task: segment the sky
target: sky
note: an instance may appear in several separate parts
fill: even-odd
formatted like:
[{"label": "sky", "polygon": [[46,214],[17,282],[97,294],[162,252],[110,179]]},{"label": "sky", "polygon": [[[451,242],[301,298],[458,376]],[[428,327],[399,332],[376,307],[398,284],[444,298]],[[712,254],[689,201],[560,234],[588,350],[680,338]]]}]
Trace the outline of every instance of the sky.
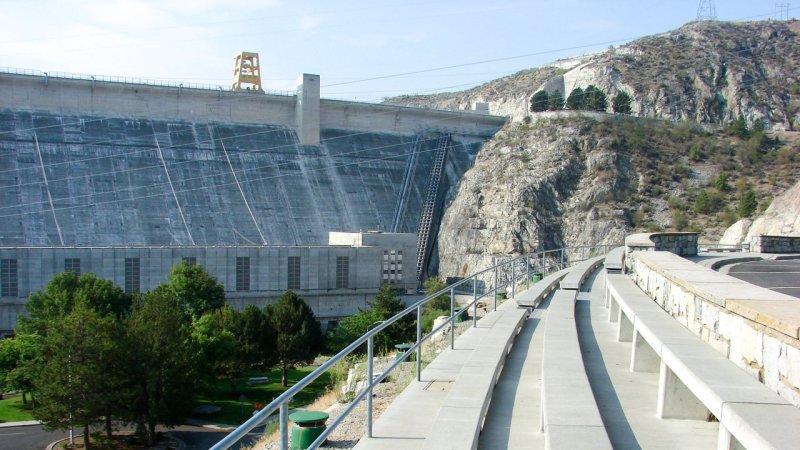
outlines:
[{"label": "sky", "polygon": [[[320,74],[323,97],[372,102],[396,95],[462,90],[522,70],[564,58],[606,49],[639,37],[669,31],[695,19],[700,0],[551,0],[351,0],[347,1],[261,0],[44,0],[34,1],[0,0],[0,67],[6,68],[204,84],[230,88],[234,56],[241,51],[259,52],[264,89],[294,92],[300,73]],[[798,16],[800,0],[782,11],[777,5],[787,0],[716,0],[717,19],[733,21],[777,19]]]}]

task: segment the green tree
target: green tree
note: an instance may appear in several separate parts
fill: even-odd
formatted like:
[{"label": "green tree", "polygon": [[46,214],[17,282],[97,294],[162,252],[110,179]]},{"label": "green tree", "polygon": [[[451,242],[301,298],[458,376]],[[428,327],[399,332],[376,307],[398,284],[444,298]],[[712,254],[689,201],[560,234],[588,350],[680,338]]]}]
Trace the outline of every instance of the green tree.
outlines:
[{"label": "green tree", "polygon": [[546,111],[548,108],[549,96],[544,90],[536,92],[531,98],[530,103],[530,112],[539,112]]},{"label": "green tree", "polygon": [[[329,333],[328,338],[328,344],[331,351],[338,352],[345,348],[368,331],[384,320],[383,315],[376,311],[370,310],[360,310],[355,315],[347,317],[340,321],[336,329]],[[375,335],[373,342],[377,353],[386,353],[395,343],[386,332],[380,332]],[[361,353],[366,351],[366,346],[361,346],[358,351]]]},{"label": "green tree", "polygon": [[225,379],[230,383],[232,394],[238,393],[238,380],[248,367],[236,335],[240,329],[241,315],[227,305],[221,308],[208,312],[192,323],[192,337],[199,354],[198,360],[203,364],[204,372],[210,375],[214,380]]},{"label": "green tree", "polygon": [[36,333],[45,337],[49,326],[71,312],[77,301],[81,300],[101,315],[111,314],[118,320],[127,312],[130,306],[130,297],[124,293],[122,289],[111,281],[99,278],[92,273],[83,274],[80,277],[73,272],[65,272],[54,275],[42,291],[31,294],[25,306],[27,316],[21,318],[17,330],[22,334]]},{"label": "green tree", "polygon": [[196,350],[192,348],[188,322],[179,300],[162,287],[147,293],[135,301],[127,321],[127,336],[134,397],[129,406],[129,420],[147,429],[151,445],[156,439],[156,426],[160,424],[170,427],[182,424],[192,409],[196,378],[194,357]]},{"label": "green tree", "polygon": [[729,177],[726,172],[721,172],[715,180],[714,183],[716,189],[721,192],[725,192],[731,189],[729,185],[728,186],[728,181]]},{"label": "green tree", "polygon": [[167,287],[178,300],[181,306],[193,320],[200,318],[204,313],[223,307],[226,302],[224,290],[224,286],[197,264],[191,265],[182,262],[173,267],[168,279]]},{"label": "green tree", "polygon": [[275,363],[274,345],[275,343],[275,331],[270,325],[269,319],[266,313],[267,310],[261,310],[253,305],[248,305],[241,314],[241,319],[239,322],[239,328],[235,333],[242,358],[249,368],[264,369],[270,367]]},{"label": "green tree", "polygon": [[710,212],[711,208],[710,199],[707,190],[701,190],[698,194],[695,199],[695,203],[694,207],[695,211],[702,214],[706,214]]},{"label": "green tree", "polygon": [[740,197],[737,208],[737,212],[741,218],[749,217],[755,212],[758,206],[758,202],[756,198],[756,194],[752,188],[748,188]]},{"label": "green tree", "polygon": [[[426,296],[429,296],[445,288],[447,286],[443,281],[436,277],[431,277],[426,280],[423,285],[426,291]],[[441,294],[426,305],[432,309],[445,310],[449,311],[450,305],[450,299],[448,294]]]},{"label": "green tree", "polygon": [[584,91],[579,87],[575,87],[570,93],[567,99],[566,104],[568,109],[573,110],[580,110],[584,109]]},{"label": "green tree", "polygon": [[[402,300],[398,298],[396,290],[390,284],[384,284],[377,293],[374,301],[368,303],[372,310],[378,313],[379,320],[387,320],[403,311],[406,307]],[[416,334],[416,330],[415,319],[413,315],[409,314],[393,323],[383,331],[388,340],[396,344],[415,340]]]},{"label": "green tree", "polygon": [[271,325],[276,332],[275,352],[282,373],[281,382],[283,386],[287,386],[287,371],[299,364],[311,362],[322,345],[322,338],[320,328],[310,307],[292,291],[287,291],[279,299],[277,303],[268,307],[268,313]]},{"label": "green tree", "polygon": [[607,108],[607,101],[605,93],[593,85],[589,85],[584,92],[583,109],[590,111],[605,111]]},{"label": "green tree", "polygon": [[555,111],[564,109],[564,99],[560,90],[555,90],[549,94],[548,107],[549,110],[553,110]]},{"label": "green tree", "polygon": [[19,334],[15,338],[0,340],[0,392],[14,390],[22,393],[23,404],[27,404],[27,394],[32,393],[36,359],[42,353],[42,337],[36,334]]},{"label": "green tree", "polygon": [[121,347],[122,326],[110,315],[101,315],[85,301],[78,301],[73,306],[72,311],[51,325],[43,343],[43,357],[38,359],[33,386],[37,394],[38,406],[34,411],[34,417],[42,421],[46,429],[67,429],[73,422],[82,427],[87,450],[92,447],[89,438],[89,425],[102,422],[104,417],[110,417],[109,406],[121,388],[120,378],[108,374],[119,372],[115,366],[128,349]]},{"label": "green tree", "polygon": [[740,113],[737,119],[729,123],[726,127],[726,131],[731,135],[738,137],[742,139],[746,139],[750,137],[750,132],[748,129],[746,121],[743,115]]},{"label": "green tree", "polygon": [[615,96],[612,101],[612,105],[614,113],[625,114],[631,114],[632,111],[631,106],[631,99],[629,95],[626,91],[619,91]]}]

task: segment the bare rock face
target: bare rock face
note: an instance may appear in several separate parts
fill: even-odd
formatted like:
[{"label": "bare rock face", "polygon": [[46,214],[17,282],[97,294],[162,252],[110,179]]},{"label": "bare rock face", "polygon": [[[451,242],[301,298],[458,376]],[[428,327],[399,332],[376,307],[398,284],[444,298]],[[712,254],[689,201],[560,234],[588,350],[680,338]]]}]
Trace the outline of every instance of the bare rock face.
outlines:
[{"label": "bare rock face", "polygon": [[751,242],[753,237],[763,235],[800,236],[800,180],[794,186],[775,198],[764,213],[749,224],[747,223],[748,219],[741,220],[730,227],[726,231],[721,243],[738,245],[744,242]]},{"label": "bare rock face", "polygon": [[636,40],[626,45],[597,54],[559,61],[536,69],[522,71],[465,91],[427,96],[405,96],[388,99],[388,103],[449,109],[471,109],[476,102],[488,103],[491,114],[506,115],[518,122],[529,116],[530,98],[535,92],[561,90],[565,99],[574,88],[594,85],[608,96],[608,112],[612,110],[612,98],[621,90],[631,95],[633,114],[646,117],[720,124],[735,119],[741,114],[751,125],[757,118],[774,131],[795,129],[800,121],[800,103],[796,97],[787,93],[787,87],[798,85],[800,78],[800,20],[732,23],[709,21],[688,23],[677,30]]},{"label": "bare rock face", "polygon": [[753,223],[752,219],[746,218],[739,220],[735,223],[726,229],[719,243],[725,245],[740,245],[745,239],[748,230]]},{"label": "bare rock face", "polygon": [[608,205],[620,192],[628,190],[630,180],[636,178],[629,160],[610,149],[610,143],[583,134],[582,129],[590,119],[577,117],[570,120],[541,121],[537,126],[509,124],[481,150],[473,168],[463,176],[456,198],[446,211],[441,224],[438,244],[441,276],[464,276],[489,266],[495,257],[505,257],[546,249],[597,243],[620,243],[629,228],[625,212]]}]

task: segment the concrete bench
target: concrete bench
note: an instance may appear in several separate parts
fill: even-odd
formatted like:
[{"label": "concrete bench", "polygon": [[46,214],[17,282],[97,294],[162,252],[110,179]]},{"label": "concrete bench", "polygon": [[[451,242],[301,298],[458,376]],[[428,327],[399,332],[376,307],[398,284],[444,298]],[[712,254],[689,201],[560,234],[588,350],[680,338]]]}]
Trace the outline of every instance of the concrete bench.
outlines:
[{"label": "concrete bench", "polygon": [[516,295],[515,299],[518,305],[522,307],[534,308],[538,307],[544,299],[552,290],[557,289],[560,281],[569,273],[570,269],[568,268],[548,275],[528,289]]},{"label": "concrete bench", "polygon": [[246,384],[251,385],[260,385],[266,384],[270,383],[268,377],[252,377],[247,380]]},{"label": "concrete bench", "polygon": [[618,322],[618,341],[632,341],[630,370],[659,372],[657,415],[663,418],[673,418],[707,420],[709,412],[720,421],[719,449],[735,448],[737,442],[746,448],[797,448],[800,437],[800,410],[781,397],[717,352],[664,311],[652,300],[626,275],[608,274],[607,287],[610,303],[610,318]]},{"label": "concrete bench", "polygon": [[[445,449],[477,449],[479,436],[495,386],[498,380],[508,353],[527,316],[527,309],[520,308],[513,302],[504,302],[494,314],[501,314],[491,326],[491,331],[480,341],[451,387],[434,420],[430,433],[426,438],[422,448],[434,450]],[[485,318],[478,322],[478,326],[483,325]]]},{"label": "concrete bench", "polygon": [[623,257],[625,253],[625,246],[620,246],[609,251],[605,257],[603,265],[607,273],[621,273],[623,269]]},{"label": "concrete bench", "polygon": [[550,449],[612,449],[584,368],[575,319],[575,305],[577,290],[558,290],[554,294],[547,312],[545,323],[541,386],[542,390],[540,431],[545,433],[545,448]]},{"label": "concrete bench", "polygon": [[598,266],[602,265],[605,259],[605,256],[599,256],[584,261],[570,268],[568,273],[560,283],[560,289],[573,290],[579,290],[584,281]]}]

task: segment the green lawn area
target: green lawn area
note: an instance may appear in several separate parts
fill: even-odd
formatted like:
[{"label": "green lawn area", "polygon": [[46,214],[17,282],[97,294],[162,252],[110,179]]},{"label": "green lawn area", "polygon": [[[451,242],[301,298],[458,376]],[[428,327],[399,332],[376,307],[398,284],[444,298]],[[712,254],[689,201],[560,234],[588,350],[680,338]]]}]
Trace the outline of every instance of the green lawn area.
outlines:
[{"label": "green lawn area", "polygon": [[30,405],[31,407],[30,398],[28,398],[29,403],[23,407],[22,402],[22,395],[12,397],[0,400],[0,422],[8,422],[27,421],[34,420],[31,414]]},{"label": "green lawn area", "polygon": [[[278,368],[263,372],[251,372],[244,375],[239,384],[239,394],[231,394],[231,387],[229,382],[225,380],[218,382],[212,395],[197,396],[196,401],[198,405],[209,404],[221,407],[222,411],[209,415],[198,415],[192,416],[198,419],[233,425],[237,425],[251,417],[253,410],[253,403],[267,404],[286,390],[280,383],[281,372]],[[325,392],[330,379],[330,374],[326,372],[295,396],[288,407],[293,408],[303,406],[313,402],[317,397]],[[314,370],[317,366],[310,366],[288,371],[288,383],[290,387]],[[267,376],[271,383],[262,385],[250,386],[246,384],[247,378]],[[247,399],[243,402],[239,401],[239,395],[243,395]]]}]

